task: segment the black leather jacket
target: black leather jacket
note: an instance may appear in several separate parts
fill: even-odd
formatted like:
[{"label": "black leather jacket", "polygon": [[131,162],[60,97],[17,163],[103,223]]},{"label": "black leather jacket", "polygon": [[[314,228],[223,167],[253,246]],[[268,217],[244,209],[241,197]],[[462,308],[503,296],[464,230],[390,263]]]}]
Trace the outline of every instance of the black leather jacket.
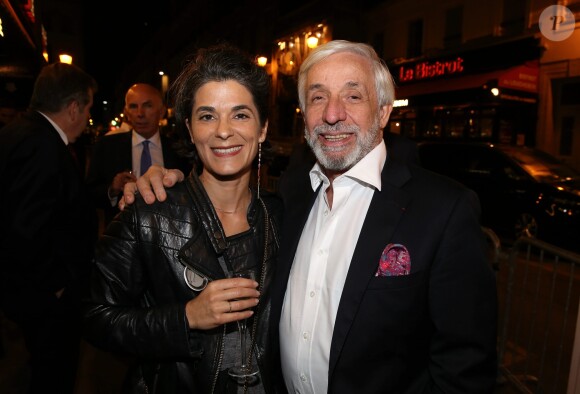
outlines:
[{"label": "black leather jacket", "polygon": [[[199,294],[186,284],[184,271],[186,267],[197,274],[211,280],[225,277],[218,258],[227,246],[227,240],[216,214],[197,176],[193,172],[186,180],[168,191],[166,202],[146,205],[141,198],[114,219],[97,246],[95,267],[91,280],[91,295],[85,304],[85,336],[91,343],[110,351],[135,356],[137,363],[129,372],[128,383],[133,393],[222,393],[231,390],[225,386],[235,383],[224,372],[220,374],[223,351],[224,326],[211,330],[192,330],[188,328],[184,305]],[[272,392],[270,350],[269,346],[268,323],[270,312],[270,296],[269,287],[278,251],[278,231],[282,208],[282,202],[272,195],[262,195],[263,204],[255,198],[255,194],[248,213],[248,220],[255,235],[256,254],[262,261],[255,262],[258,269],[264,268],[260,288],[261,298],[255,314],[248,322],[248,333],[256,318],[256,334],[254,348],[266,392]]]}]

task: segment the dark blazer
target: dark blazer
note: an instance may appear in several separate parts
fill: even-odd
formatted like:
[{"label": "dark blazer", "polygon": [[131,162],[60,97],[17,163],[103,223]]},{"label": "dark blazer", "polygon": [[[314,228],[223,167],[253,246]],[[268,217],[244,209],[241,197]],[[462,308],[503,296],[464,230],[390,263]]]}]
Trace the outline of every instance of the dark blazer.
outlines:
[{"label": "dark blazer", "polygon": [[[479,203],[475,194],[457,183],[390,157],[382,172],[382,191],[375,191],[352,258],[338,309],[331,345],[328,376],[330,393],[491,393],[496,381],[496,295],[494,275],[485,257],[483,236],[479,223]],[[289,274],[302,231],[316,197],[307,176],[295,180],[284,197],[286,209],[277,274],[272,287],[272,331],[278,335],[278,326]],[[410,253],[411,271],[408,276],[375,277],[382,251],[390,243],[403,244]]]},{"label": "dark blazer", "polygon": [[[110,221],[119,211],[117,207],[112,207],[108,195],[108,190],[116,174],[132,169],[132,131],[104,136],[95,143],[90,159],[87,177],[87,184],[97,207],[104,209],[105,215],[105,223],[109,223]],[[161,140],[164,164],[165,168],[179,169],[186,175],[190,172],[191,166],[186,159],[180,157],[173,148],[171,140],[161,133]]]},{"label": "dark blazer", "polygon": [[0,130],[0,243],[0,302],[6,314],[17,322],[28,319],[44,320],[43,316],[49,317],[62,313],[62,300],[57,300],[55,293],[64,287],[69,300],[76,300],[79,291],[86,288],[86,278],[93,249],[95,222],[94,209],[90,206],[81,173],[67,147],[56,130],[46,118],[36,111],[30,111]]}]

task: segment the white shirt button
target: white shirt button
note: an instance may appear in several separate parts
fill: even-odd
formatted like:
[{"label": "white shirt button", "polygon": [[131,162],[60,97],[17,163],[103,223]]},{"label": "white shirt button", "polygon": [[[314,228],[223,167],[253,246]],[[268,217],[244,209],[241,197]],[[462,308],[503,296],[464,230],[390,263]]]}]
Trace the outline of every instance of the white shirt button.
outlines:
[{"label": "white shirt button", "polygon": [[307,332],[303,332],[303,339],[308,340],[309,338],[309,333]]},{"label": "white shirt button", "polygon": [[315,296],[315,291],[311,291],[309,294],[311,298]]},{"label": "white shirt button", "polygon": [[307,380],[307,378],[305,374],[300,374],[300,379],[302,382],[306,382]]}]

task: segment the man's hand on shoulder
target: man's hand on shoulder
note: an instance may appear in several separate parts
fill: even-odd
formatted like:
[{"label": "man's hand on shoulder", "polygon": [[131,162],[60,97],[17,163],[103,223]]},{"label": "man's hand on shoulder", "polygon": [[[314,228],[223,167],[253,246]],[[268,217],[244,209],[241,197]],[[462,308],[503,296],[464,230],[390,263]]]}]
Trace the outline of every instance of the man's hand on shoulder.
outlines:
[{"label": "man's hand on shoulder", "polygon": [[185,177],[181,171],[176,169],[168,169],[154,165],[149,168],[147,172],[137,179],[136,182],[129,182],[125,184],[123,191],[123,196],[119,203],[119,207],[122,211],[127,205],[131,205],[135,200],[135,194],[138,190],[146,203],[151,204],[157,200],[163,201],[167,198],[165,188],[171,188],[177,183],[183,181]]}]

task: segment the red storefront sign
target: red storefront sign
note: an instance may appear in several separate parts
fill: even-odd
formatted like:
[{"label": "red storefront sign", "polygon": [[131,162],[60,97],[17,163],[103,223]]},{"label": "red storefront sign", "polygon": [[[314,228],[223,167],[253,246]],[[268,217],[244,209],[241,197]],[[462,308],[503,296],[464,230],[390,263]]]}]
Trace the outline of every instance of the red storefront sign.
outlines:
[{"label": "red storefront sign", "polygon": [[428,80],[437,77],[460,74],[464,72],[464,58],[458,57],[455,59],[450,60],[426,61],[418,63],[410,67],[408,66],[400,66],[398,73],[399,82],[406,82],[422,80]]},{"label": "red storefront sign", "polygon": [[531,63],[514,67],[508,70],[498,78],[498,87],[535,93],[538,93],[538,77],[539,75],[537,63]]}]

